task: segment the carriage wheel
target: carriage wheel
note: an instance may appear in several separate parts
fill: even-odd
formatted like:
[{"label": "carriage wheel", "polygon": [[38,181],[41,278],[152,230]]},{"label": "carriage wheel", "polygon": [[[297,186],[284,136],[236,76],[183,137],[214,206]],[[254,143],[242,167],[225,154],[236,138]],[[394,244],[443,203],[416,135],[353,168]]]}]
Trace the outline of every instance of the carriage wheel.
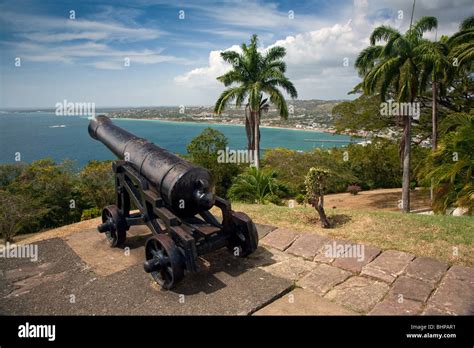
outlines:
[{"label": "carriage wheel", "polygon": [[144,268],[147,273],[150,273],[154,280],[164,289],[170,289],[184,277],[184,269],[181,255],[174,241],[168,236],[163,234],[159,234],[148,239],[145,246],[145,254],[146,260],[144,264]]},{"label": "carriage wheel", "polygon": [[111,205],[104,208],[102,212],[102,224],[98,228],[99,232],[103,232],[106,236],[110,246],[115,247],[123,245],[126,239],[127,224],[125,219],[123,215],[116,205]]},{"label": "carriage wheel", "polygon": [[245,257],[252,253],[257,249],[258,245],[258,234],[255,226],[251,219],[246,214],[239,212],[232,212],[232,222],[233,228],[232,235],[229,241],[227,248],[236,256]]}]

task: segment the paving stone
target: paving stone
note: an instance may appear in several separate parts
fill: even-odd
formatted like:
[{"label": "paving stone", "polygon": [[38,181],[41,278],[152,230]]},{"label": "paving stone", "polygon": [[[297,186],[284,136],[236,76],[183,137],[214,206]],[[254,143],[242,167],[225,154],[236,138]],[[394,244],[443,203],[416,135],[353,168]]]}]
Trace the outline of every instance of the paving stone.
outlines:
[{"label": "paving stone", "polygon": [[335,260],[335,256],[340,256],[337,252],[337,246],[339,245],[343,246],[352,244],[348,241],[339,239],[328,238],[322,247],[314,257],[313,261],[322,263],[331,264]]},{"label": "paving stone", "polygon": [[304,234],[299,237],[286,251],[287,252],[307,259],[312,260],[318,252],[328,240],[328,238],[317,234],[311,234],[307,233],[309,234]]},{"label": "paving stone", "polygon": [[259,239],[259,240],[263,238],[269,233],[273,231],[278,228],[275,226],[267,225],[255,223]]},{"label": "paving stone", "polygon": [[445,276],[442,280],[438,288],[428,302],[428,305],[435,307],[450,314],[461,315],[474,315],[474,268],[463,266],[452,266],[447,272]]},{"label": "paving stone", "polygon": [[422,315],[426,315],[431,316],[431,315],[436,316],[445,316],[450,314],[437,308],[432,306],[427,306],[425,310],[423,311]]},{"label": "paving stone", "polygon": [[434,285],[425,282],[420,280],[411,278],[406,276],[401,276],[395,281],[391,290],[390,295],[395,298],[399,298],[400,295],[402,295],[404,300],[405,299],[413,300],[423,302],[427,300],[433,289]]},{"label": "paving stone", "polygon": [[292,255],[276,249],[268,247],[261,247],[259,246],[255,252],[249,255],[245,258],[240,259],[250,267],[254,267],[267,266],[292,258],[296,258],[297,257]]},{"label": "paving stone", "polygon": [[385,295],[389,290],[389,286],[382,282],[357,276],[355,276],[338,285],[324,296],[326,298],[344,306],[352,310],[365,313],[371,310]]},{"label": "paving stone", "polygon": [[384,252],[367,265],[363,267],[361,274],[377,278],[386,282],[391,283],[403,272],[409,263],[415,256],[412,254],[407,253],[393,250],[389,250]]},{"label": "paving stone", "polygon": [[315,294],[312,292],[301,288],[297,288],[256,312],[254,315],[358,315],[358,314]]},{"label": "paving stone", "polygon": [[442,277],[445,273],[448,268],[447,263],[432,258],[422,257],[418,257],[408,265],[406,269],[406,274],[411,277],[425,281],[431,283],[437,283]]},{"label": "paving stone", "polygon": [[[332,265],[355,273],[359,273],[365,265],[372,261],[376,256],[380,254],[381,250],[377,248],[370,246],[358,244],[352,244],[351,249],[342,256],[335,259]],[[357,255],[358,250],[362,250],[362,255]],[[363,249],[359,249],[362,245]]]},{"label": "paving stone", "polygon": [[405,299],[400,302],[394,297],[390,297],[377,304],[369,314],[370,315],[416,315],[421,312],[422,304],[421,302]]},{"label": "paving stone", "polygon": [[351,273],[341,269],[324,264],[320,264],[315,268],[306,276],[299,281],[298,283],[301,287],[310,289],[320,295],[324,295],[328,291],[337,284],[342,282],[349,277],[350,277]]},{"label": "paving stone", "polygon": [[301,278],[308,273],[317,266],[317,264],[309,261],[304,260],[300,258],[295,257],[283,261],[278,263],[275,263],[269,266],[260,267],[265,271],[282,278],[290,280],[295,281]]},{"label": "paving stone", "polygon": [[283,251],[287,249],[300,235],[294,231],[282,228],[278,228],[267,235],[260,241],[260,244],[272,247]]}]

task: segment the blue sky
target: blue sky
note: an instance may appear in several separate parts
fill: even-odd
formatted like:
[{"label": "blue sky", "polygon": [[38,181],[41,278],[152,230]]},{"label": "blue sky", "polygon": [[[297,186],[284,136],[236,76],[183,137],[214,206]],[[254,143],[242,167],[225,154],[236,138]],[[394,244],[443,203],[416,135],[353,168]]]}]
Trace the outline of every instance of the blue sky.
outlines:
[{"label": "blue sky", "polygon": [[[404,30],[408,26],[412,0],[254,1],[159,1],[148,0],[126,1],[68,1],[11,0],[0,2],[0,108],[25,107],[51,108],[64,99],[75,102],[95,102],[97,107],[125,106],[192,105],[211,105],[224,87],[214,79],[229,68],[219,57],[221,50],[236,49],[254,33],[259,34],[261,50],[277,44],[287,48],[288,75],[296,85],[301,99],[336,99],[349,98],[347,92],[359,81],[353,66],[354,57],[368,44],[367,38],[373,28],[380,24],[389,24]],[[438,35],[454,33],[460,21],[474,12],[470,0],[418,0],[414,19],[427,15],[435,15],[440,22]],[[70,11],[74,11],[75,19],[70,19]],[[179,19],[180,11],[184,11],[184,19]],[[15,66],[18,57],[22,66]]]}]

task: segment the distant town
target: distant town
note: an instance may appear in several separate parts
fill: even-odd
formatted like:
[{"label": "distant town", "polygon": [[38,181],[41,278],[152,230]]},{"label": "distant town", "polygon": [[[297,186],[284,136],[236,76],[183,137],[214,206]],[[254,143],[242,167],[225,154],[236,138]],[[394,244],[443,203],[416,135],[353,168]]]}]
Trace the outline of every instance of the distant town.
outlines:
[{"label": "distant town", "polygon": [[[216,115],[211,106],[186,106],[165,107],[151,107],[119,109],[107,112],[108,116],[114,118],[155,119],[175,121],[202,122],[228,124],[244,124],[245,108],[233,106],[220,115]],[[321,100],[290,100],[288,106],[290,115],[287,120],[281,119],[275,108],[272,105],[267,112],[262,113],[261,126],[266,127],[276,127],[331,132],[335,132],[333,125],[332,108],[342,100],[333,100],[329,101]]]}]

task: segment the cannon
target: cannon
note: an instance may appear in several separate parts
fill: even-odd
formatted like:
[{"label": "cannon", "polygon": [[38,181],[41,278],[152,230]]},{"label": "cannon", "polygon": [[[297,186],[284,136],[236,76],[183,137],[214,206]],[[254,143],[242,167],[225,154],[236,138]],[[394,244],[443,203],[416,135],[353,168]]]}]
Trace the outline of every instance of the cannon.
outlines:
[{"label": "cannon", "polygon": [[[98,116],[91,119],[88,128],[89,135],[94,139],[99,140],[119,158],[111,164],[115,177],[116,204],[105,207],[102,212],[102,222],[97,228],[100,233],[104,233],[111,247],[122,247],[126,241],[126,234],[130,227],[136,225],[147,225],[153,235],[145,242],[145,255],[144,268],[163,289],[170,289],[183,279],[185,272],[199,272],[198,257],[226,246],[235,256],[246,257],[258,248],[258,236],[255,225],[245,213],[232,211],[230,202],[215,195],[212,177],[206,169],[194,165],[166,150],[117,126],[107,116]],[[218,219],[209,210],[215,206],[221,211],[222,219]],[[139,212],[131,212],[132,204]]]}]

